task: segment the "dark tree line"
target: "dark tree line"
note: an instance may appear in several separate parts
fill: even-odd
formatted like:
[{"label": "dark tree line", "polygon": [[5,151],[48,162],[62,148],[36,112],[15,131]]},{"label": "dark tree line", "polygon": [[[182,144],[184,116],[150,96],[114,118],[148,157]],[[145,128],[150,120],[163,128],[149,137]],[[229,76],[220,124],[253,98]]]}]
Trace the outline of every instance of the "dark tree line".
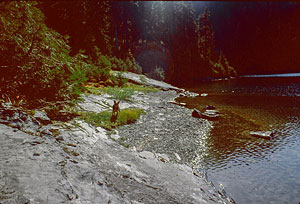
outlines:
[{"label": "dark tree line", "polygon": [[[62,34],[70,36],[70,44],[72,48],[71,54],[77,53],[80,49],[85,51],[94,58],[98,57],[94,52],[99,51],[104,54],[117,56],[122,59],[133,53],[135,58],[139,58],[142,65],[147,58],[153,58],[152,62],[158,61],[152,65],[146,64],[150,70],[159,65],[166,73],[168,81],[180,84],[202,77],[220,77],[232,75],[236,72],[228,63],[221,63],[220,57],[225,58],[225,55],[217,52],[214,43],[214,33],[209,18],[210,14],[207,9],[197,18],[191,2],[166,2],[130,1],[132,2],[118,1],[109,2],[101,1],[83,1],[85,0],[72,3],[68,1],[49,1],[41,2],[40,6],[47,17],[46,24],[55,29]],[[158,55],[164,56],[164,63],[159,62]],[[142,51],[144,58],[139,57]],[[100,50],[95,50],[96,46]]]},{"label": "dark tree line", "polygon": [[[300,58],[297,56],[300,51],[300,8],[299,3],[295,2],[210,2],[205,4],[212,12],[211,20],[215,32],[216,42],[216,46],[222,49],[230,61],[231,64],[235,67],[239,74],[260,74],[275,73],[296,72],[300,72]],[[203,9],[201,4],[193,3],[197,13],[201,13]]]}]

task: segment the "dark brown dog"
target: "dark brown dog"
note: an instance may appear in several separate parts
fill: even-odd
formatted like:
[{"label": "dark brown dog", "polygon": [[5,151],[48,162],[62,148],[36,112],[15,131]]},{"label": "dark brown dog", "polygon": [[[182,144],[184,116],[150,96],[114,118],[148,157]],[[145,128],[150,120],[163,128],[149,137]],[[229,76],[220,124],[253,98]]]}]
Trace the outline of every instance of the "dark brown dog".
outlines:
[{"label": "dark brown dog", "polygon": [[112,115],[110,119],[110,120],[112,123],[116,122],[118,115],[120,111],[119,105],[120,101],[118,102],[117,103],[114,99],[114,103],[112,111]]}]

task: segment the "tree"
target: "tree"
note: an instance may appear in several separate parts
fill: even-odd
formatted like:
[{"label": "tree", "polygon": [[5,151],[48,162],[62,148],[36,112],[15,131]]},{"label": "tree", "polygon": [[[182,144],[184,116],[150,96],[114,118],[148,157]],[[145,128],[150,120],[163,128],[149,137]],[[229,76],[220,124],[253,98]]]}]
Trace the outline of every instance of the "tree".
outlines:
[{"label": "tree", "polygon": [[198,47],[200,54],[201,57],[205,59],[209,59],[213,61],[217,60],[216,59],[216,52],[215,43],[214,34],[211,23],[210,23],[209,19],[210,13],[208,9],[206,8],[203,14],[198,16],[197,22],[198,21],[197,27],[198,41]]},{"label": "tree", "polygon": [[142,7],[141,2],[121,2],[115,1],[117,2],[111,2],[111,6],[112,22],[114,34],[114,55],[125,60],[128,56],[130,50],[131,52],[134,48],[134,44],[137,40],[139,33],[138,25],[140,21],[138,16]]},{"label": "tree", "polygon": [[109,1],[95,1],[82,0],[78,1],[41,1],[39,5],[47,17],[46,24],[55,29],[61,34],[70,36],[70,45],[72,48],[71,54],[74,55],[80,50],[85,50],[87,55],[91,57],[93,61],[96,61],[97,54],[96,53],[95,47],[98,47],[103,54],[108,55],[112,54],[112,44],[111,39],[112,33],[111,20],[111,7]]},{"label": "tree", "polygon": [[44,15],[36,6],[37,2],[17,1],[6,1],[0,3],[0,9],[1,13],[0,18],[0,28],[1,32],[0,39],[0,92],[2,98],[22,99],[34,101],[35,99],[56,100],[64,98],[72,98],[78,96],[78,90],[81,82],[85,80],[84,75],[79,71],[69,55],[70,48],[63,36],[46,26],[44,22]]},{"label": "tree", "polygon": [[194,19],[194,11],[190,3],[186,2],[175,2],[174,5],[174,21],[170,22],[174,31],[171,33],[172,51],[172,57],[174,61],[175,67],[175,73],[174,80],[179,84],[183,82],[183,81],[187,81],[192,77],[195,66],[195,59],[197,56],[197,44],[196,25]]}]

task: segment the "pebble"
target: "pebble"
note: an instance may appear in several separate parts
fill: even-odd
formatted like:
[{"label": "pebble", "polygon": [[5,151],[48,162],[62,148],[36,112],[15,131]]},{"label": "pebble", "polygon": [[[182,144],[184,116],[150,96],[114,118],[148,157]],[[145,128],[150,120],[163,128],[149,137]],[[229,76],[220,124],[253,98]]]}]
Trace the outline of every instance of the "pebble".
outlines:
[{"label": "pebble", "polygon": [[65,139],[61,136],[57,136],[56,138],[55,136],[56,141],[63,141]]}]

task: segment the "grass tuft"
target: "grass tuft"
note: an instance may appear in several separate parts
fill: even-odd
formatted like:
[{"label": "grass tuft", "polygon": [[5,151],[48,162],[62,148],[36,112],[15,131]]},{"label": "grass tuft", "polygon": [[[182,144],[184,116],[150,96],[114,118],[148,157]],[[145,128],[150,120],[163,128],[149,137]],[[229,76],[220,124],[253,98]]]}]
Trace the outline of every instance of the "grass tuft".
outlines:
[{"label": "grass tuft", "polygon": [[129,100],[132,96],[133,95],[135,90],[129,87],[122,88],[118,87],[109,87],[106,89],[106,93],[110,95],[115,99],[120,100]]},{"label": "grass tuft", "polygon": [[104,111],[99,113],[89,112],[85,112],[81,114],[81,117],[85,122],[95,126],[100,126],[108,130],[111,130],[119,126],[133,123],[137,120],[144,111],[143,109],[137,108],[129,108],[121,110],[115,123],[111,123],[110,120],[112,113],[111,111]]}]

